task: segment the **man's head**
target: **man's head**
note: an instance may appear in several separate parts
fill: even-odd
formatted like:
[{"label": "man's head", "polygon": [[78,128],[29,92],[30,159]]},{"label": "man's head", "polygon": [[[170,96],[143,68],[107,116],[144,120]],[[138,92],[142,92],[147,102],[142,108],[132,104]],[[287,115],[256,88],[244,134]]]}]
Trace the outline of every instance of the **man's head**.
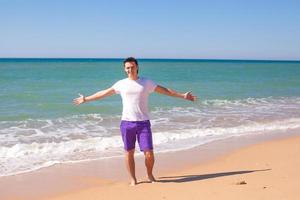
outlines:
[{"label": "man's head", "polygon": [[124,66],[124,69],[126,73],[128,76],[129,77],[133,78],[137,77],[138,71],[138,61],[134,58],[132,57],[128,57],[130,58],[126,58],[123,62]]}]

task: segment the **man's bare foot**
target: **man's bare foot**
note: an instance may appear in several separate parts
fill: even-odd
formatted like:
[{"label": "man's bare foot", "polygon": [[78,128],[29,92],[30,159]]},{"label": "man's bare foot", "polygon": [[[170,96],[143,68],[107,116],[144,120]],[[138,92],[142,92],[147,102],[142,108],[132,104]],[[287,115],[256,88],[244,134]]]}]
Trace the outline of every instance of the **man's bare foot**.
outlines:
[{"label": "man's bare foot", "polygon": [[134,186],[138,183],[137,182],[134,178],[132,181],[131,179],[130,186]]},{"label": "man's bare foot", "polygon": [[148,180],[152,183],[156,182],[156,180],[154,176],[152,175],[148,175]]}]

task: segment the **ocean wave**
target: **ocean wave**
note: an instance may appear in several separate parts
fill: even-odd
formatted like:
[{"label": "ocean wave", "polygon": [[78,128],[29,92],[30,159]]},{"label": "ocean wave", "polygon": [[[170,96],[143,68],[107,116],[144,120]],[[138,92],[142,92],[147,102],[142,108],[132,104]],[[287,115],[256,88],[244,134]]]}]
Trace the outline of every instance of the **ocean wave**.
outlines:
[{"label": "ocean wave", "polygon": [[[49,142],[35,142],[26,144],[24,143],[16,144],[10,147],[0,147],[0,157],[1,163],[0,172],[0,176],[5,176],[25,172],[59,163],[72,162],[77,162],[89,160],[94,160],[119,156],[123,154],[122,142],[121,135],[106,137],[99,137],[47,143]],[[230,137],[251,134],[265,134],[272,131],[285,131],[300,128],[300,118],[293,118],[287,120],[279,121],[275,121],[271,123],[254,123],[251,125],[242,125],[235,127],[223,128],[189,129],[184,130],[162,131],[154,132],[153,135],[156,152],[178,151],[179,150],[191,148],[197,146],[213,141]]]},{"label": "ocean wave", "polygon": [[[120,115],[83,114],[54,119],[31,119],[20,121],[0,121],[0,176],[4,176],[33,170],[59,163],[108,158],[122,155],[123,151],[122,146],[122,140],[119,131]],[[300,128],[300,97],[287,97],[277,98],[269,97],[267,98],[252,98],[237,100],[204,100],[192,107],[157,107],[151,112],[152,120],[151,120],[156,151],[160,152],[169,151],[176,151],[181,149],[185,149],[204,144],[208,142],[229,137],[249,134],[266,133],[274,131],[282,131]]]}]

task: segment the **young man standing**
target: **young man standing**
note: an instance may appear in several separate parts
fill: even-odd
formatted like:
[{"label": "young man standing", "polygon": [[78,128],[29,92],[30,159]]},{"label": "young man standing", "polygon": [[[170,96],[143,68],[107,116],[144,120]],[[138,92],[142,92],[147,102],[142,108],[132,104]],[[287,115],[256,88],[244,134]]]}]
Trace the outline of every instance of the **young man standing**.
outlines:
[{"label": "young man standing", "polygon": [[148,111],[148,97],[151,92],[155,92],[166,95],[180,98],[192,101],[196,101],[196,96],[193,96],[191,92],[183,93],[179,93],[173,90],[155,84],[152,80],[138,76],[138,71],[139,67],[136,58],[130,57],[123,61],[125,71],[128,77],[115,83],[112,87],[98,92],[90,96],[86,96],[81,95],[72,102],[77,105],[116,94],[120,94],[122,98],[123,110],[122,115],[122,119],[120,127],[123,143],[124,141],[125,157],[127,169],[131,178],[131,185],[137,185],[137,180],[135,174],[135,164],[134,157],[136,138],[138,141],[140,150],[144,152],[148,178],[151,183],[155,181],[153,174],[154,158],[152,136]]}]

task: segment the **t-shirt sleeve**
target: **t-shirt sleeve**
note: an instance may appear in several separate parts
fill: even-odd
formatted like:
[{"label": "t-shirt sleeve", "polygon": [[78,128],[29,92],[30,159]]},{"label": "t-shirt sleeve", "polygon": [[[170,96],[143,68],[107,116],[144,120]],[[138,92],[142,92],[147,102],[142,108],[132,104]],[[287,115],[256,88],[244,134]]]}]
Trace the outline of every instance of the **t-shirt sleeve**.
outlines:
[{"label": "t-shirt sleeve", "polygon": [[147,86],[149,93],[154,92],[154,91],[157,86],[157,85],[154,81],[150,80],[147,80]]},{"label": "t-shirt sleeve", "polygon": [[120,95],[121,89],[121,85],[120,81],[117,81],[112,87],[118,95],[119,93]]}]

